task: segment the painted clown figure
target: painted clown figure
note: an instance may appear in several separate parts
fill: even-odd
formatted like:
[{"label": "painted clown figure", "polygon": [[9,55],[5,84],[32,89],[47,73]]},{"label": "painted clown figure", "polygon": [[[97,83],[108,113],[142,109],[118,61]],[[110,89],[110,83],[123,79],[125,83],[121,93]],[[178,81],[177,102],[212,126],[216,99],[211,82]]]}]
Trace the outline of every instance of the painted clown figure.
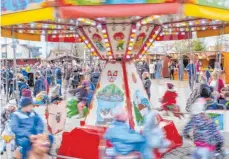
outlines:
[{"label": "painted clown figure", "polygon": [[116,47],[117,51],[123,51],[124,49],[124,41],[125,43],[124,38],[124,34],[122,32],[118,32],[114,34],[113,37],[117,42],[117,46]]}]

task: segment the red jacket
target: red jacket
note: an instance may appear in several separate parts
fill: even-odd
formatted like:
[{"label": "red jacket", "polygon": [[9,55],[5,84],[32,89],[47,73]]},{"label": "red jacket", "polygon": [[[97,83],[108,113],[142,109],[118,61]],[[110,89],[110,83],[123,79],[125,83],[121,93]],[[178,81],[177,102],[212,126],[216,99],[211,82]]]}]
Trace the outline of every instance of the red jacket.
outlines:
[{"label": "red jacket", "polygon": [[162,99],[162,103],[164,103],[167,107],[169,105],[176,104],[176,97],[178,96],[176,92],[169,91],[167,90],[164,95]]}]

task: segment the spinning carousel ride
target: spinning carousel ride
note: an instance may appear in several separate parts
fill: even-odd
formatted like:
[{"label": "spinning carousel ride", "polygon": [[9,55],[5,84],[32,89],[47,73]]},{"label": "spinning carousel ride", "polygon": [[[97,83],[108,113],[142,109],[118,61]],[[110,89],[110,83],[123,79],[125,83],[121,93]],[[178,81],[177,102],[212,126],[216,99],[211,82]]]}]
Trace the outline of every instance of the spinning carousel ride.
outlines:
[{"label": "spinning carousel ride", "polygon": [[[134,63],[134,59],[138,59],[145,55],[155,40],[156,41],[179,40],[190,39],[194,36],[201,37],[219,35],[223,32],[229,34],[229,6],[220,4],[216,4],[203,0],[199,2],[195,1],[188,1],[185,3],[181,3],[175,0],[163,0],[161,1],[149,0],[149,2],[140,2],[140,4],[129,4],[123,1],[117,4],[107,1],[106,4],[82,1],[68,0],[42,0],[28,5],[17,10],[9,5],[15,5],[7,2],[3,2],[4,10],[2,16],[2,36],[34,41],[41,41],[41,35],[45,37],[45,42],[64,42],[79,43],[84,42],[91,52],[91,56],[106,61],[106,65],[101,74],[101,77],[92,100],[90,104],[88,113],[84,121],[81,122],[81,127],[76,128],[70,132],[64,132],[62,142],[58,153],[61,155],[87,159],[95,158],[99,158],[99,152],[98,147],[101,145],[100,140],[106,128],[113,119],[112,112],[115,107],[124,107],[128,113],[129,117],[129,123],[131,128],[139,131],[142,129],[144,117],[153,106],[150,102],[148,98]],[[160,119],[160,124],[163,128],[168,139],[173,143],[168,150],[169,151],[182,145],[182,140],[172,121]],[[65,120],[66,113],[62,119],[61,115],[63,108],[53,110],[61,122],[53,122],[56,118],[51,119],[47,119],[50,131],[55,127],[59,127],[57,131],[62,130],[64,126],[62,120]],[[155,152],[159,158],[162,154]],[[63,125],[57,126],[59,123]]]}]

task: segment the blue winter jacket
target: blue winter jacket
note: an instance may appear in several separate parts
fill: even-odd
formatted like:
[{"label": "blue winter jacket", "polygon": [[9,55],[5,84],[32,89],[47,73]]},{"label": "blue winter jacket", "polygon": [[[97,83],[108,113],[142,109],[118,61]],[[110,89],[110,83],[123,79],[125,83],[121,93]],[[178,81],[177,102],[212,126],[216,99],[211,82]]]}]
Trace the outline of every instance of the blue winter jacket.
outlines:
[{"label": "blue winter jacket", "polygon": [[91,82],[96,86],[99,80],[100,76],[100,72],[93,72],[91,76]]},{"label": "blue winter jacket", "polygon": [[196,69],[195,64],[188,64],[186,67],[186,69],[188,73],[189,77],[195,77],[196,75]]},{"label": "blue winter jacket", "polygon": [[110,141],[112,144],[114,148],[117,153],[122,155],[126,155],[134,151],[143,152],[144,147],[145,143],[145,138],[141,135],[133,130],[130,129],[126,123],[117,121],[114,121],[107,130],[104,137],[105,139]]},{"label": "blue winter jacket", "polygon": [[36,80],[34,87],[34,96],[35,96],[41,92],[41,91],[45,91],[46,90],[44,82],[44,78],[42,77],[40,77],[40,78]]},{"label": "blue winter jacket", "polygon": [[11,115],[11,121],[10,125],[13,133],[16,135],[16,139],[17,139],[25,137],[29,137],[29,136],[38,134],[43,133],[44,129],[44,125],[42,120],[37,113],[33,111],[29,113],[25,113],[20,110],[19,110],[15,112]]}]

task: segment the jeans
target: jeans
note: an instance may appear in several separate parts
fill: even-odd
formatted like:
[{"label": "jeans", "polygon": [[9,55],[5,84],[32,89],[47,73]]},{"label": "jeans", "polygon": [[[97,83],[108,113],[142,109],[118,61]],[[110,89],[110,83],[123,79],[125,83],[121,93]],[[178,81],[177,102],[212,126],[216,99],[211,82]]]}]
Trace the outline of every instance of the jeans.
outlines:
[{"label": "jeans", "polygon": [[62,79],[56,79],[56,83],[59,84],[60,84],[60,88],[59,93],[60,97],[62,94],[62,87],[61,89],[62,85]]},{"label": "jeans", "polygon": [[179,76],[179,80],[183,80],[183,72],[181,71],[178,72]]},{"label": "jeans", "polygon": [[22,159],[26,159],[27,158],[27,154],[31,149],[31,144],[30,139],[26,137],[21,137],[23,138],[16,138],[16,145],[19,146],[20,152],[22,156]]},{"label": "jeans", "polygon": [[47,81],[49,85],[50,87],[52,82],[52,77],[47,77]]},{"label": "jeans", "polygon": [[173,79],[174,81],[174,70],[170,70],[170,80]]},{"label": "jeans", "polygon": [[194,80],[193,76],[189,76],[191,75],[187,76],[189,77],[189,85],[190,89],[192,89],[194,84]]}]

